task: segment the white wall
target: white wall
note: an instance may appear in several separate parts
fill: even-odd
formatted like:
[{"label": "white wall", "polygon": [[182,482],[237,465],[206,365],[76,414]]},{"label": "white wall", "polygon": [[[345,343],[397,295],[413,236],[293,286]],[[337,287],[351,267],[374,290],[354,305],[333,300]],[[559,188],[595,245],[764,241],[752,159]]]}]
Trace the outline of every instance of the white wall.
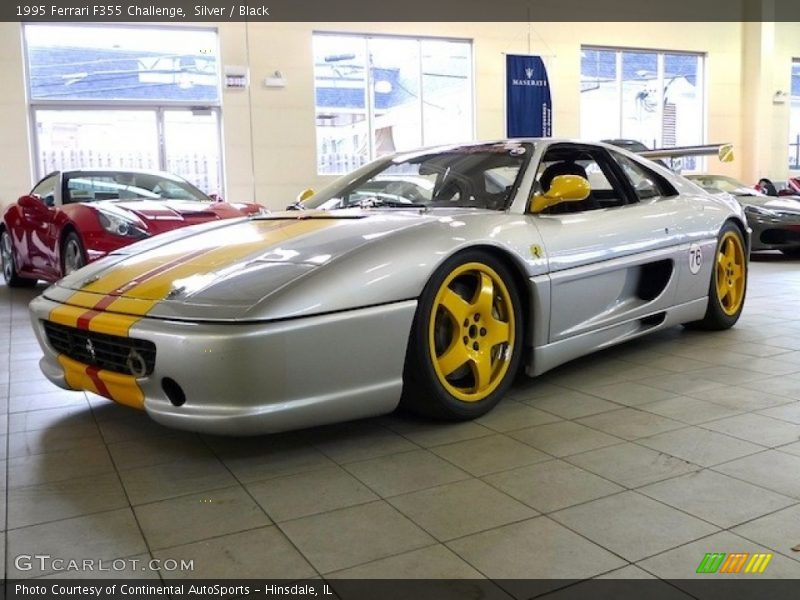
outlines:
[{"label": "white wall", "polygon": [[[764,100],[778,88],[787,89],[791,58],[800,56],[800,24],[740,23],[275,23],[219,23],[221,64],[250,66],[251,89],[223,91],[223,131],[227,197],[236,200],[254,199],[275,209],[286,205],[302,188],[321,186],[327,179],[316,175],[312,43],[313,31],[415,35],[471,39],[473,43],[475,78],[476,137],[480,139],[503,137],[503,52],[532,53],[545,55],[552,85],[554,135],[568,137],[580,136],[579,104],[580,45],[706,52],[707,141],[733,142],[738,160],[725,166],[709,158],[708,169],[753,181],[757,174],[766,173],[776,178],[786,176],[786,148],[788,132],[788,105],[778,106]],[[0,23],[0,74],[5,85],[0,100],[0,201],[8,203],[30,187],[32,174],[19,23]],[[289,82],[285,88],[265,88],[263,78],[279,69]]]},{"label": "white wall", "polygon": [[[738,23],[651,23],[644,27],[639,23],[493,23],[310,23],[276,24],[263,22],[248,25],[254,140],[253,148],[256,168],[254,184],[256,199],[271,207],[283,207],[301,188],[321,186],[327,179],[316,175],[314,151],[314,114],[312,38],[313,31],[331,31],[453,37],[473,40],[475,75],[476,132],[478,140],[504,136],[504,111],[503,53],[536,53],[546,57],[552,86],[554,136],[578,137],[580,133],[579,105],[580,45],[593,45],[706,52],[708,119],[706,131],[708,141],[731,141],[738,147],[742,144],[741,98],[742,64],[742,26]],[[261,85],[262,78],[278,68],[289,80],[286,89],[268,89]],[[738,175],[737,165],[713,165],[708,168]],[[249,182],[228,176],[231,189],[244,189]],[[251,157],[228,152],[227,160],[247,161]]]},{"label": "white wall", "polygon": [[2,93],[0,93],[0,206],[13,201],[20,195],[28,191],[32,182],[28,117],[25,93],[25,82],[22,53],[21,28],[19,23],[1,22],[0,27],[0,81],[2,81]]}]

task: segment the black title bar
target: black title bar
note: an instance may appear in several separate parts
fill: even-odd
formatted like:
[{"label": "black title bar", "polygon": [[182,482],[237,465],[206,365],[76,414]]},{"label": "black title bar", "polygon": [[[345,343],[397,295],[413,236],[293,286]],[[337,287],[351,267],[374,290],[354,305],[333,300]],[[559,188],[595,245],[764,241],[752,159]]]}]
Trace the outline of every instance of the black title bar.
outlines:
[{"label": "black title bar", "polygon": [[647,579],[539,580],[387,580],[367,580],[339,579],[292,581],[270,580],[197,580],[53,579],[7,580],[5,584],[5,598],[9,600],[35,599],[42,600],[80,600],[91,598],[106,600],[215,600],[223,598],[278,598],[285,600],[503,600],[540,598],[546,600],[794,600],[800,597],[800,580],[752,579],[707,574],[698,579],[672,580]]},{"label": "black title bar", "polygon": [[800,21],[800,0],[475,0],[266,0],[260,2],[246,0],[1,0],[0,5],[0,21],[63,22],[222,22],[249,21],[302,22],[388,22],[601,22],[622,21],[645,22],[657,21],[670,22],[773,22]]}]

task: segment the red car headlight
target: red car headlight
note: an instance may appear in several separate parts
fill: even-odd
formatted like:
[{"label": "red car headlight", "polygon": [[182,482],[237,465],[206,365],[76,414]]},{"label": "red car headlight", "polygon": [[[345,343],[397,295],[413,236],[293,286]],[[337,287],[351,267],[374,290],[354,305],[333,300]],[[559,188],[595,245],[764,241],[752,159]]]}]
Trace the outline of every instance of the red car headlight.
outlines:
[{"label": "red car headlight", "polygon": [[142,225],[142,224],[113,213],[102,211],[97,212],[101,226],[108,232],[114,235],[136,239],[143,239],[149,235]]}]

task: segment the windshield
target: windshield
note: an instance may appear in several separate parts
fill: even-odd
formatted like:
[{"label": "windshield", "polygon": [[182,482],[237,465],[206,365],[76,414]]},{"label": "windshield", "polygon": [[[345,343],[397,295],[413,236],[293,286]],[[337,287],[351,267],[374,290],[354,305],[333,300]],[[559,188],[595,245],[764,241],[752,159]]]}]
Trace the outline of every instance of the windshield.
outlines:
[{"label": "windshield", "polygon": [[362,208],[385,207],[394,208],[433,207],[464,207],[503,210],[510,201],[520,175],[532,152],[532,145],[514,142],[445,148],[401,155],[374,163],[339,179],[297,207],[328,210],[355,207]]},{"label": "windshield", "polygon": [[128,172],[81,172],[66,175],[63,198],[64,204],[80,202],[90,202],[102,200],[118,200],[122,201],[137,200],[179,200],[203,202],[213,202],[210,198],[186,181],[170,176],[154,173]]},{"label": "windshield", "polygon": [[731,177],[714,175],[690,175],[688,179],[705,188],[717,190],[739,196],[760,196],[763,195],[756,190],[747,186],[743,183]]}]

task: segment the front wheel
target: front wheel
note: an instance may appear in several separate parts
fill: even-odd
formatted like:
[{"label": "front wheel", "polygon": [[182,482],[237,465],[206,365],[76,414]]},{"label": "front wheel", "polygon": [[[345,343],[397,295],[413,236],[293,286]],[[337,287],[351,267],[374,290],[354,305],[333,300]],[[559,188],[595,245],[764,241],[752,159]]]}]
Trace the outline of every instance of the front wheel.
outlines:
[{"label": "front wheel", "polygon": [[83,267],[86,263],[86,254],[82,243],[78,235],[74,231],[68,233],[65,237],[62,243],[61,256],[62,276],[66,276],[75,271]]},{"label": "front wheel", "polygon": [[3,229],[2,233],[0,233],[0,260],[2,263],[3,276],[6,284],[10,287],[31,287],[36,284],[36,280],[20,277],[17,273],[17,269],[14,256],[13,245],[11,237],[7,230]]},{"label": "front wheel", "polygon": [[719,235],[710,285],[707,311],[703,319],[686,325],[690,328],[713,330],[721,330],[730,328],[739,320],[746,295],[748,264],[745,241],[740,229],[732,223],[728,222],[723,227]]},{"label": "front wheel", "polygon": [[472,419],[485,414],[497,404],[510,386],[520,363],[523,345],[523,320],[520,297],[508,268],[499,260],[484,251],[471,250],[462,253],[446,261],[427,284],[420,298],[412,329],[404,373],[404,389],[401,405],[414,411],[429,416],[454,420]]}]

